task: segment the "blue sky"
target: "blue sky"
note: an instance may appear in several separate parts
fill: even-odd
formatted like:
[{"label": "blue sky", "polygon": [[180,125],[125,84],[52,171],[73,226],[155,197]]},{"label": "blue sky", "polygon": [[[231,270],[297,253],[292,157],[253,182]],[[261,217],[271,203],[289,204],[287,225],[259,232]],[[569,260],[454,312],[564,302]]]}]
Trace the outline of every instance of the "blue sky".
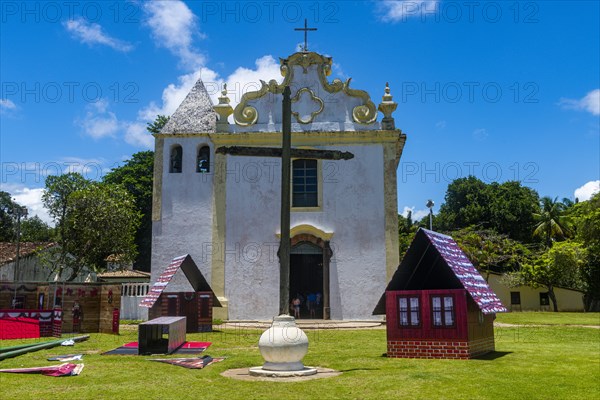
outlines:
[{"label": "blue sky", "polygon": [[368,91],[377,104],[388,81],[398,106],[395,124],[409,136],[398,171],[398,202],[400,213],[411,207],[421,216],[428,198],[441,205],[447,184],[456,177],[472,174],[487,182],[518,179],[543,195],[587,198],[600,185],[600,7],[598,1],[481,2],[441,1],[241,2],[202,1],[130,2],[37,2],[3,1],[0,5],[0,136],[1,190],[9,191],[18,201],[43,216],[40,197],[45,175],[71,169],[82,172],[89,178],[97,178],[139,150],[152,149],[153,139],[145,132],[145,124],[158,113],[171,114],[197,78],[201,76],[216,99],[221,84],[227,81],[234,103],[244,89],[255,89],[259,79],[279,79],[278,57],[288,57],[304,38],[292,29],[303,25],[304,18],[319,31],[309,34],[309,49],[333,56],[334,70],[331,79],[352,77],[353,87]]}]

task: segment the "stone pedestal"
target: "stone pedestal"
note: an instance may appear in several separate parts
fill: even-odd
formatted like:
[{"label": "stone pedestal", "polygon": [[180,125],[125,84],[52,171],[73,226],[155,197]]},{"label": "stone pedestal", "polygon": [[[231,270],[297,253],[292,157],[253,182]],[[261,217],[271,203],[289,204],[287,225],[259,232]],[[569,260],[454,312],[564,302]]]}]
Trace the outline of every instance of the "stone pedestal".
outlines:
[{"label": "stone pedestal", "polygon": [[317,374],[317,369],[303,366],[302,360],[308,350],[308,339],[306,335],[296,324],[294,318],[288,315],[280,315],[274,319],[271,327],[262,334],[259,340],[259,349],[265,361],[262,367],[249,368],[250,375],[259,376],[279,377],[302,376]]}]

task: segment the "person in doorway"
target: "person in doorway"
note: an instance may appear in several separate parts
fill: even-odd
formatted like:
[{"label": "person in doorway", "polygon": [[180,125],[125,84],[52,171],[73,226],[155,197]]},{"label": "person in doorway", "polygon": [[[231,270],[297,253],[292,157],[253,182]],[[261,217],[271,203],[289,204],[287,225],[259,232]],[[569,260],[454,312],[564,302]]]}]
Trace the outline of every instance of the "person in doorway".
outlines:
[{"label": "person in doorway", "polygon": [[300,316],[300,308],[301,302],[298,295],[292,301],[293,308],[294,312],[294,316],[295,318],[299,318]]},{"label": "person in doorway", "polygon": [[315,317],[315,312],[317,300],[317,298],[316,294],[312,292],[308,294],[307,299],[307,304],[309,312],[310,317]]}]

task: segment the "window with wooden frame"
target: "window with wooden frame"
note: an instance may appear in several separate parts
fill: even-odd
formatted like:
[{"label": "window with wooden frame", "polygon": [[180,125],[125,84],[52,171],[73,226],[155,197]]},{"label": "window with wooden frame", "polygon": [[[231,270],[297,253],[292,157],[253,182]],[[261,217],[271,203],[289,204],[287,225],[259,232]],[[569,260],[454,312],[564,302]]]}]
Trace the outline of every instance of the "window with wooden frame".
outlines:
[{"label": "window with wooden frame", "polygon": [[292,207],[319,207],[318,190],[318,162],[314,159],[298,159],[293,161],[292,175],[293,177],[292,203]]},{"label": "window with wooden frame", "polygon": [[431,296],[432,323],[433,327],[451,327],[455,326],[455,314],[454,297],[449,295],[445,295],[443,296]]},{"label": "window with wooden frame", "polygon": [[419,297],[405,296],[398,297],[399,323],[400,327],[416,327],[420,326],[421,322],[420,308],[420,301]]}]

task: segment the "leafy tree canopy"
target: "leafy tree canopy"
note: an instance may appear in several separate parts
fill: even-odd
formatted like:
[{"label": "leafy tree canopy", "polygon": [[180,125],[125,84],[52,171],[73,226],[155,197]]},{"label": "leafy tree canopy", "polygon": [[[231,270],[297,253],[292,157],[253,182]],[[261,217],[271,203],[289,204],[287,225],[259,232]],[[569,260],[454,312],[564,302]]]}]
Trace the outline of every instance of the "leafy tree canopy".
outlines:
[{"label": "leafy tree canopy", "polygon": [[466,178],[459,178],[450,183],[446,193],[445,200],[434,220],[436,229],[448,231],[452,231],[474,226],[481,230],[492,229],[515,240],[524,241],[530,241],[534,223],[533,215],[538,209],[538,194],[533,190],[522,185],[515,181],[487,184],[475,177],[471,176]]},{"label": "leafy tree canopy", "polygon": [[71,194],[69,198],[69,206],[71,210],[66,221],[69,229],[73,234],[72,239],[68,244],[69,253],[75,258],[79,267],[86,266],[95,271],[103,271],[106,267],[107,256],[116,255],[121,263],[127,263],[132,262],[137,254],[134,238],[141,217],[135,206],[135,201],[132,195],[120,185],[106,184],[93,184]]},{"label": "leafy tree canopy", "polygon": [[146,129],[151,133],[156,134],[160,133],[161,130],[168,121],[170,117],[169,117],[162,115],[157,115],[156,119],[151,123],[147,123],[147,127]]},{"label": "leafy tree canopy", "polygon": [[449,233],[457,242],[472,262],[476,268],[482,271],[503,273],[519,270],[523,264],[532,261],[536,255],[535,250],[528,247],[519,242],[508,237],[508,235],[499,234],[490,229],[484,230],[478,230],[471,227]]},{"label": "leafy tree canopy", "polygon": [[568,241],[556,243],[556,244],[530,263],[524,264],[519,274],[522,282],[533,287],[544,287],[548,290],[549,298],[552,299],[554,311],[558,311],[558,303],[553,289],[558,286],[581,289],[582,285],[579,272],[585,261],[585,254],[583,249],[579,243]]},{"label": "leafy tree canopy", "polygon": [[565,205],[557,200],[558,198],[553,199],[549,197],[543,197],[540,201],[540,211],[533,214],[534,219],[536,223],[533,232],[533,236],[542,238],[547,247],[551,247],[554,240],[563,240],[571,236],[571,231],[569,218],[565,214]]},{"label": "leafy tree canopy", "polygon": [[152,199],[154,155],[152,151],[137,152],[122,166],[115,168],[104,177],[103,181],[106,183],[122,185],[128,192],[132,194],[135,201],[136,210],[141,214],[141,222],[135,236],[135,242],[139,251],[139,255],[136,259],[134,264],[137,269],[149,271],[151,258],[152,212]]},{"label": "leafy tree canopy", "polygon": [[25,219],[21,223],[21,241],[26,242],[48,242],[53,240],[54,236],[54,230],[37,216],[35,216]]},{"label": "leafy tree canopy", "polygon": [[5,242],[11,241],[15,239],[16,235],[15,223],[14,214],[13,210],[17,207],[20,207],[20,205],[14,202],[11,197],[9,193],[4,191],[0,191],[0,241]]}]

